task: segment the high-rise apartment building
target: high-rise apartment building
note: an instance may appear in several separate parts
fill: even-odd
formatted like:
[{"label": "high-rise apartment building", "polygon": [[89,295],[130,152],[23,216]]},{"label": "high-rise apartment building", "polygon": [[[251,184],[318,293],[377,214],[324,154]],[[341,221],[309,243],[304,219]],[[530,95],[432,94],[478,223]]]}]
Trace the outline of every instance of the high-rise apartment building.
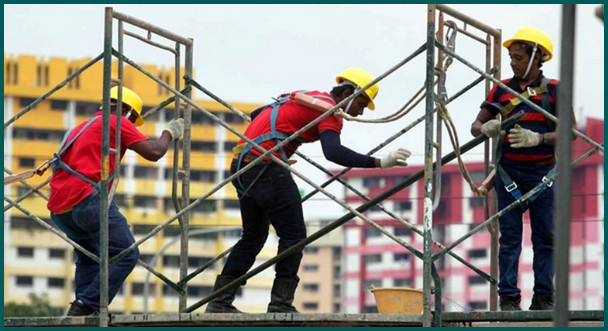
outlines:
[{"label": "high-rise apartment building", "polygon": [[[581,310],[604,309],[604,160],[603,155],[596,153],[572,170],[572,216],[570,228],[570,309]],[[360,313],[377,311],[373,296],[369,289],[372,284],[376,287],[401,287],[422,288],[423,262],[406,249],[363,221],[356,219],[343,226],[344,238],[342,276],[343,284],[342,313]],[[483,200],[475,195],[462,178],[457,164],[451,163],[442,168],[440,203],[433,214],[433,239],[447,245],[460,238],[484,221]],[[446,255],[435,263],[441,279],[444,311],[489,310],[489,285],[484,279],[452,257]],[[412,165],[385,170],[373,169],[355,169],[344,176],[348,183],[369,196],[375,196],[420,170],[422,166]],[[382,205],[422,230],[423,214],[424,182],[421,180],[382,202]],[[452,251],[486,273],[490,272],[490,233],[484,229],[455,247]],[[519,285],[522,290],[522,307],[528,308],[533,292],[532,250],[530,236],[529,217],[526,212],[524,219],[523,249],[520,260]],[[418,250],[423,251],[423,238],[377,208],[370,208],[365,214],[390,232]],[[594,141],[602,142],[604,138],[604,121],[589,118],[583,132]],[[483,163],[467,163],[472,179],[479,184],[483,179]],[[573,155],[577,158],[592,147],[580,138],[573,142]],[[346,190],[346,201],[355,207],[363,203],[363,199]]]},{"label": "high-rise apartment building", "polygon": [[[46,295],[60,314],[73,298],[74,257],[72,247],[15,208],[4,213],[4,302],[29,302],[28,294]],[[99,108],[102,91],[103,64],[99,61],[4,130],[4,169],[16,173],[35,168],[55,154],[65,132],[72,127],[90,118]],[[145,160],[131,151],[127,152],[121,165],[120,179],[114,200],[128,220],[137,239],[149,233],[152,229],[175,215],[172,199],[173,148],[156,164]],[[230,183],[197,206],[191,214],[188,267],[191,272],[233,245],[240,236],[240,212],[235,190]],[[69,60],[61,58],[39,59],[33,56],[4,56],[4,123],[89,61],[91,59]],[[192,127],[190,199],[196,200],[226,178],[238,137],[215,123],[203,113],[192,109]],[[177,312],[178,297],[173,290],[143,268],[136,267],[111,305],[110,311],[130,313],[150,312],[154,313]],[[179,281],[179,227],[176,221],[139,247],[142,259],[175,282]],[[133,68],[125,65],[123,84],[138,93],[144,102],[143,115],[149,109],[171,96],[170,92]],[[261,295],[268,296],[274,271],[270,269],[248,281],[248,285],[238,292],[235,304],[247,312],[264,312],[268,303],[256,299]],[[188,304],[192,304],[209,294],[222,264],[217,262],[213,267],[194,278],[188,285]],[[175,116],[173,104],[147,118],[140,130],[149,137],[158,137],[167,121]],[[241,133],[248,123],[216,102],[196,100],[197,104],[210,111]],[[50,223],[45,198],[34,194],[20,202],[23,208]],[[145,69],[173,86],[175,78],[173,69],[144,65]],[[14,200],[28,191],[26,186],[16,183],[5,187],[4,194]],[[276,255],[276,237],[271,235],[258,260],[262,261]],[[260,105],[233,103],[236,108],[248,113]],[[28,182],[34,186],[45,181],[50,175],[50,169],[44,176],[31,178]],[[48,197],[48,184],[40,192]],[[113,77],[117,77],[117,63],[113,67]],[[181,183],[176,196],[181,197]]]}]

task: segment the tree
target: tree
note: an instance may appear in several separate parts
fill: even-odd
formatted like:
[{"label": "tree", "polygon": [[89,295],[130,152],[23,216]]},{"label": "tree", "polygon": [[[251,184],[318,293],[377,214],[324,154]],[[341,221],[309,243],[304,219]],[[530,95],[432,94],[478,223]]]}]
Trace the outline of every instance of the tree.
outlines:
[{"label": "tree", "polygon": [[46,295],[39,297],[35,294],[31,293],[29,296],[30,304],[23,304],[12,302],[10,302],[4,306],[4,317],[31,317],[52,316],[56,315],[53,310]]}]

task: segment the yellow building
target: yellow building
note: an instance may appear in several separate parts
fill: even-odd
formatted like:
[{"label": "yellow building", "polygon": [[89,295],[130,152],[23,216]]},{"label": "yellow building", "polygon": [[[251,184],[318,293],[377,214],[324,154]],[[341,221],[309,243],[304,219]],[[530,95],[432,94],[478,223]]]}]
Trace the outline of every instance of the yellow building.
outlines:
[{"label": "yellow building", "polygon": [[[15,208],[10,208],[5,214],[4,302],[28,302],[29,293],[46,294],[60,315],[74,298],[73,289],[74,264],[72,247]],[[98,110],[102,91],[103,64],[98,62],[4,130],[5,169],[17,173],[35,168],[56,152],[64,134],[68,129],[88,119]],[[137,239],[147,234],[155,227],[175,215],[171,198],[173,154],[171,149],[165,157],[155,163],[147,161],[130,151],[125,156],[121,165],[121,177],[114,200],[128,220]],[[229,184],[196,207],[190,217],[190,232],[204,228],[202,235],[192,236],[189,242],[189,273],[233,245],[240,237],[240,216],[235,189]],[[4,55],[4,123],[89,61],[91,59],[69,60],[60,58],[38,59],[34,56],[23,55],[15,57]],[[203,113],[193,109],[192,127],[190,199],[197,199],[226,178],[237,137],[215,123]],[[146,311],[151,313],[178,312],[178,297],[173,290],[143,268],[137,266],[110,307],[110,312],[138,313]],[[146,263],[156,262],[153,267],[175,282],[179,281],[179,243],[171,244],[179,233],[178,223],[174,222],[140,246],[141,258]],[[235,305],[247,312],[265,312],[274,270],[270,268],[248,281],[248,285],[239,291]],[[144,103],[144,112],[172,95],[168,91],[132,67],[125,66],[123,84],[140,95]],[[210,294],[216,274],[222,268],[219,262],[213,267],[197,276],[188,284],[188,306]],[[149,137],[158,137],[167,121],[174,117],[174,109],[169,106],[146,119],[140,130]],[[216,102],[196,100],[197,104],[210,111],[242,133],[248,123]],[[48,222],[49,216],[45,199],[38,195],[32,195],[19,203],[27,210]],[[175,79],[173,70],[144,65],[145,69],[172,85]],[[5,187],[5,195],[15,200],[29,190],[26,186],[16,183]],[[271,235],[259,258],[266,259],[276,255],[276,238]],[[236,108],[249,113],[260,105],[234,103]],[[32,178],[27,182],[34,186],[45,181],[50,175],[50,169],[44,176]],[[116,62],[113,66],[113,77],[118,77]],[[47,186],[40,191],[48,197],[49,190]],[[181,196],[181,184],[176,195]]]}]

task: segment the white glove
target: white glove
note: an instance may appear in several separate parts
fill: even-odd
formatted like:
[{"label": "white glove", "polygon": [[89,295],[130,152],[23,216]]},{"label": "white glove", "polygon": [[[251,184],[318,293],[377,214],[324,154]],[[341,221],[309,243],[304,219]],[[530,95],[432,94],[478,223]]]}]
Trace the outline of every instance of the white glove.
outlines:
[{"label": "white glove", "polygon": [[167,123],[164,130],[162,131],[168,131],[171,135],[173,140],[179,139],[182,134],[183,134],[184,128],[184,122],[183,118],[179,118],[177,119],[173,119]]},{"label": "white glove", "polygon": [[497,137],[501,132],[501,125],[500,121],[496,120],[495,118],[484,123],[483,124],[481,128],[481,132],[488,137],[493,138]]},{"label": "white glove", "polygon": [[517,124],[511,129],[508,136],[511,147],[516,148],[528,147],[532,147],[536,146],[540,144],[540,134],[530,130],[522,128]]},{"label": "white glove", "polygon": [[406,163],[407,158],[411,155],[411,151],[401,148],[391,152],[386,156],[381,159],[381,168],[385,169],[390,168],[396,166],[407,166],[407,161]]}]

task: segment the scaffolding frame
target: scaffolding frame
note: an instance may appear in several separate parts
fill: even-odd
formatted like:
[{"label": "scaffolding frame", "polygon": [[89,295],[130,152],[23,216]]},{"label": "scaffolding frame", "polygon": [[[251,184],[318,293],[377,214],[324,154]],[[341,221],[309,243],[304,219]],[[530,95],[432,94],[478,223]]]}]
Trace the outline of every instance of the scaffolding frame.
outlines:
[{"label": "scaffolding frame", "polygon": [[[215,298],[232,286],[241,283],[349,221],[356,216],[381,232],[423,260],[423,326],[442,325],[441,285],[434,261],[448,254],[490,282],[490,310],[496,310],[497,240],[496,219],[553,181],[556,174],[504,209],[496,212],[495,202],[484,198],[484,211],[485,221],[454,242],[446,246],[432,239],[432,213],[440,198],[440,190],[433,191],[433,187],[440,187],[441,167],[456,158],[458,153],[464,153],[484,142],[484,174],[489,173],[490,144],[483,134],[461,146],[455,151],[441,157],[441,117],[437,114],[436,137],[433,128],[433,115],[437,110],[436,104],[444,106],[485,79],[486,95],[492,82],[508,90],[522,101],[555,122],[572,123],[568,106],[572,100],[573,47],[562,51],[561,82],[559,93],[560,102],[558,107],[559,119],[519,95],[500,82],[501,32],[447,6],[431,4],[427,8],[427,41],[411,54],[361,89],[271,149],[265,150],[209,111],[198,105],[191,99],[193,86],[247,121],[249,116],[227,103],[192,79],[193,41],[136,18],[115,11],[110,7],[105,8],[104,35],[104,51],[21,111],[4,124],[5,129],[99,60],[103,59],[103,100],[102,163],[100,234],[101,252],[99,257],[76,244],[63,233],[20,206],[19,202],[33,193],[49,199],[38,190],[47,184],[50,179],[34,187],[24,180],[19,181],[30,189],[15,201],[5,196],[5,212],[13,206],[95,261],[100,263],[101,289],[99,326],[108,326],[108,267],[177,219],[180,225],[180,280],[175,283],[141,260],[137,262],[179,293],[179,312],[190,313]],[[267,156],[315,188],[303,201],[320,191],[346,209],[348,213],[281,253],[258,266],[212,294],[187,307],[187,282],[229,253],[229,249],[188,275],[187,266],[190,210],[245,171],[261,162]],[[319,186],[274,155],[275,151],[338,110],[367,89],[394,72],[425,51],[426,53],[425,114],[371,150],[368,155],[373,154],[421,122],[425,121],[425,157],[424,168],[373,199],[360,192],[340,178],[350,167],[335,175],[301,153],[296,154],[333,178]],[[115,152],[115,179],[113,187],[109,188],[110,127],[110,97],[112,56],[118,58],[118,79],[114,82],[122,88],[123,66],[125,62],[171,92],[172,96],[142,116],[147,117],[171,103],[175,103],[175,118],[184,117],[185,123],[182,163],[180,170],[179,161],[179,144],[175,140],[172,179],[172,200],[176,214],[119,254],[110,260],[108,254],[107,211],[120,174],[120,154]],[[204,113],[215,122],[261,151],[263,155],[222,181],[195,201],[190,202],[190,166],[191,116],[192,108]],[[124,55],[124,34],[155,47],[172,53],[175,57],[175,88],[146,70]],[[568,202],[558,204],[556,230],[569,224],[570,210],[569,189],[571,168],[597,151],[603,152],[603,143],[597,143],[570,126],[568,130],[559,130],[558,149],[559,155],[571,155],[569,139],[571,131],[594,147],[570,165],[569,157],[558,158],[558,171],[562,180],[558,181],[557,194]],[[424,177],[424,223],[422,231],[385,208],[379,203]],[[491,232],[491,272],[489,276],[450,250],[485,227]],[[458,59],[481,76],[448,99],[442,79],[434,92],[434,77],[446,57]],[[442,43],[445,25],[485,45],[486,51],[485,71],[477,68]],[[424,238],[423,251],[419,251],[381,227],[362,213],[374,205]],[[557,326],[566,326],[568,321],[567,268],[558,270],[556,280],[566,290],[558,289],[554,319]],[[347,205],[323,188],[336,179],[366,201],[357,208]],[[563,44],[574,44],[575,5],[563,5]],[[563,261],[568,255],[568,231],[556,231],[557,242],[555,258]],[[180,91],[181,79],[181,47],[185,47],[185,88]],[[112,31],[114,18],[118,21],[118,51],[112,48]],[[147,30],[147,38],[124,29],[124,23]],[[154,34],[175,42],[174,49],[152,40]],[[445,21],[444,14],[464,22],[464,29]],[[485,39],[467,31],[467,24],[486,34]],[[503,128],[512,124],[523,117],[521,113],[503,122]],[[181,202],[177,195],[178,173],[182,175],[182,187]],[[435,296],[435,315],[431,309],[433,289]],[[121,108],[121,89],[119,89],[118,112]],[[116,128],[120,132],[120,117],[117,116]],[[116,134],[116,146],[120,146],[120,134]],[[433,254],[432,244],[442,250]],[[433,163],[433,148],[438,160]],[[435,62],[435,47],[439,52]],[[10,170],[5,167],[5,173],[12,174]]]}]

